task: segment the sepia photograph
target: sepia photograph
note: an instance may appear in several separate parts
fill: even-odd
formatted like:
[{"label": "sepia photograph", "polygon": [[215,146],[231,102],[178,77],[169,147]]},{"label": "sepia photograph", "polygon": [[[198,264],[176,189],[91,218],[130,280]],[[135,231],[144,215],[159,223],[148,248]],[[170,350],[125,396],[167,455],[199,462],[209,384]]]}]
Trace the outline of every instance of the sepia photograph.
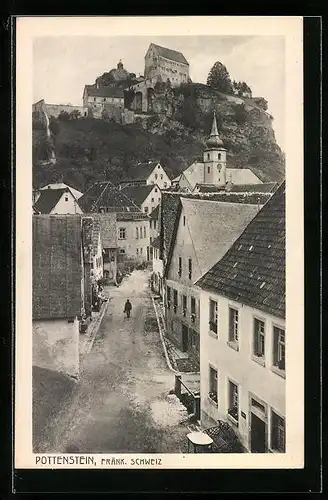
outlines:
[{"label": "sepia photograph", "polygon": [[[208,30],[186,30],[184,18],[175,18],[170,29],[158,18],[94,19],[91,29],[86,19],[78,18],[72,30],[68,18],[42,18],[18,19],[17,110],[22,89],[20,133],[22,148],[17,161],[25,156],[17,183],[18,217],[17,231],[18,265],[25,269],[19,276],[17,301],[25,302],[18,314],[16,353],[17,377],[16,423],[24,421],[17,434],[16,459],[21,467],[223,467],[303,467],[303,418],[292,411],[302,408],[302,278],[302,233],[296,229],[302,224],[302,135],[301,84],[302,18],[281,18],[281,23],[267,18],[206,18]],[[29,74],[19,77],[28,64]]]}]

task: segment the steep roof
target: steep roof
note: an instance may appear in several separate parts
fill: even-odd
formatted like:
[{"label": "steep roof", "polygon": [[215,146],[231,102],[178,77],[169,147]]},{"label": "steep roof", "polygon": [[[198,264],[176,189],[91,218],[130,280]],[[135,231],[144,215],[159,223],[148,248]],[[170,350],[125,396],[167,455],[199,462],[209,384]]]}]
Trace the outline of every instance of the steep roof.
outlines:
[{"label": "steep roof", "polygon": [[283,182],[278,189],[227,252],[197,283],[201,288],[209,290],[273,315],[284,318],[285,314],[285,182]]},{"label": "steep roof", "polygon": [[124,194],[130,198],[136,205],[140,207],[150,193],[156,186],[157,185],[141,185],[139,186],[126,186],[122,188],[124,192]]},{"label": "steep roof", "polygon": [[124,184],[124,182],[135,181],[143,181],[147,180],[150,175],[158,164],[160,162],[146,162],[144,163],[139,163],[129,170],[128,174],[127,175],[127,179],[121,184]]},{"label": "steep roof", "polygon": [[108,208],[110,212],[140,211],[139,207],[123,193],[123,191],[117,188],[109,181],[98,181],[93,184],[79,200],[79,203],[84,212],[99,212],[100,208],[104,207]]},{"label": "steep roof", "polygon": [[51,183],[46,185],[41,188],[40,189],[40,190],[53,189],[60,189],[69,188],[69,189],[75,197],[77,199],[79,199],[83,194],[82,192],[62,182],[60,183]]},{"label": "steep roof", "polygon": [[260,193],[271,193],[275,191],[279,185],[279,183],[275,182],[270,182],[268,183],[252,184],[236,185],[232,185],[229,189],[230,192],[234,192],[239,193],[239,192]]},{"label": "steep roof", "polygon": [[94,220],[93,243],[97,245],[97,239],[100,231],[102,244],[103,248],[117,248],[117,225],[116,227],[117,213],[90,213],[84,215],[89,216]]},{"label": "steep roof", "polygon": [[161,207],[160,235],[161,239],[161,258],[166,257],[170,247],[174,229],[175,224],[175,220],[177,216],[180,204],[180,197],[176,194],[166,192],[162,192]]},{"label": "steep roof", "polygon": [[153,43],[151,45],[156,48],[160,56],[164,57],[164,58],[168,59],[188,65],[189,65],[189,63],[181,52],[171,49],[166,48]]},{"label": "steep roof", "polygon": [[105,97],[120,98],[124,98],[124,93],[123,89],[115,87],[99,87],[98,89],[96,85],[85,85],[85,90],[88,94],[89,96],[96,97]]},{"label": "steep roof", "polygon": [[229,182],[231,178],[233,184],[247,185],[248,184],[260,184],[261,180],[253,173],[251,169],[247,168],[226,168],[226,177]]},{"label": "steep roof", "polygon": [[68,318],[81,315],[81,295],[82,265],[81,249],[82,239],[81,215],[33,215],[33,234],[32,247],[33,263],[32,267],[33,273],[33,319],[60,318]]},{"label": "steep roof", "polygon": [[35,204],[35,209],[42,214],[48,214],[52,211],[59,201],[64,193],[68,192],[70,190],[67,188],[60,189],[49,189],[40,191],[40,195]]},{"label": "steep roof", "polygon": [[[183,210],[183,214],[186,218],[186,224],[193,246],[196,256],[197,265],[201,276],[208,271],[226,252],[253,218],[258,213],[259,209],[257,205],[251,204],[220,202],[180,197]],[[177,229],[178,222],[177,220],[174,234],[172,238],[170,256],[174,250],[174,245]],[[170,259],[168,259],[167,268],[169,267]]]}]

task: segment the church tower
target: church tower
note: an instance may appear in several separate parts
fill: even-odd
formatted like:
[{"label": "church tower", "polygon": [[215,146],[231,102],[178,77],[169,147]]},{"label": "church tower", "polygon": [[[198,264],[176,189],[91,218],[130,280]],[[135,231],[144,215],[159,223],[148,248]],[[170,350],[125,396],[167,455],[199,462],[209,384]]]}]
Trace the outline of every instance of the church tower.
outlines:
[{"label": "church tower", "polygon": [[226,150],[223,146],[223,143],[218,133],[215,111],[214,112],[211,134],[209,138],[206,142],[206,148],[204,151],[204,184],[226,185]]}]

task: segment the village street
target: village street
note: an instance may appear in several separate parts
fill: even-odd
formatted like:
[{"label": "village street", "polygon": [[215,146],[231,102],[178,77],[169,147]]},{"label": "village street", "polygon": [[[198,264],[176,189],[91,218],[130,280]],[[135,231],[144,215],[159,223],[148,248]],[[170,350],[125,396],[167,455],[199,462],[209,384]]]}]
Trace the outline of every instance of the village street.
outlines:
[{"label": "village street", "polygon": [[[167,367],[159,334],[148,286],[148,273],[144,271],[134,271],[130,276],[125,278],[119,287],[106,288],[111,299],[92,348],[82,361],[80,379],[75,388],[68,404],[48,427],[47,438],[42,447],[46,452],[118,453],[127,452],[161,453],[186,451],[187,413],[175,395],[168,394],[174,386],[174,375]],[[128,297],[133,305],[131,318],[127,319],[123,313],[124,303]]]}]

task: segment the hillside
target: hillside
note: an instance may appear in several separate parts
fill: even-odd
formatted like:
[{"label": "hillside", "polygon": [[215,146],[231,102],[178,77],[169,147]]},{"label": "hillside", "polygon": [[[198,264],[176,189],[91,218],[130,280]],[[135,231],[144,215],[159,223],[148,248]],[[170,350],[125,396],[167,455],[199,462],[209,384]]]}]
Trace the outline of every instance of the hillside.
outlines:
[{"label": "hillside", "polygon": [[[107,179],[115,183],[128,176],[131,169],[137,168],[137,163],[151,159],[160,160],[172,179],[195,160],[202,156],[206,140],[209,134],[213,114],[211,110],[203,106],[195,93],[188,91],[181,100],[181,93],[173,95],[174,112],[170,116],[159,114],[146,115],[137,123],[126,125],[89,118],[70,120],[52,120],[51,126],[52,135],[50,139],[46,138],[45,127],[40,123],[33,127],[33,182],[36,187],[60,178],[78,189],[85,190],[94,180]],[[284,175],[284,156],[275,140],[270,115],[256,105],[249,99],[243,103],[238,100],[216,93],[214,102],[218,121],[219,133],[228,151],[227,160],[228,166],[250,168],[264,181],[280,181]],[[44,164],[40,162],[48,157],[50,148],[54,150],[57,162],[53,164]]]}]

